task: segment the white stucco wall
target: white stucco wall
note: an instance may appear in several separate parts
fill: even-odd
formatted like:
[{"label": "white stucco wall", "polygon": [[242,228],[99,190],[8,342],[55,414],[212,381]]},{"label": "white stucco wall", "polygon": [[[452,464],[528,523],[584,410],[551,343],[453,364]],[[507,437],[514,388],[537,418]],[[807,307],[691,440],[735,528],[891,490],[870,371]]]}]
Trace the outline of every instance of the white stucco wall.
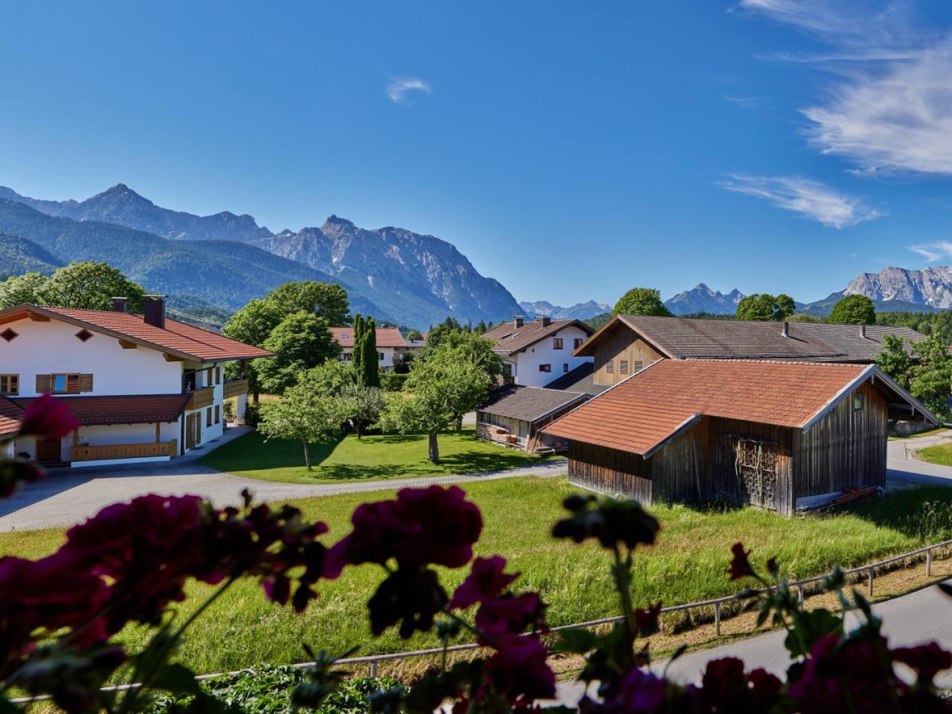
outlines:
[{"label": "white stucco wall", "polygon": [[84,343],[74,336],[82,328],[54,320],[39,322],[24,319],[2,326],[12,328],[19,335],[10,342],[0,339],[0,373],[20,375],[20,397],[36,396],[36,374],[70,373],[93,374],[93,392],[85,393],[91,395],[143,394],[168,394],[181,392],[182,363],[166,361],[162,353],[141,346],[135,349],[122,349],[117,339],[98,333]]},{"label": "white stucco wall", "polygon": [[[575,338],[587,339],[587,334],[577,326],[571,325],[542,340],[524,351],[506,358],[513,366],[513,374],[516,385],[543,387],[556,379],[566,372],[593,360],[589,357],[576,357],[572,355]],[[559,350],[553,348],[554,338],[563,338],[563,349]],[[538,367],[543,364],[551,364],[551,372],[540,372]]]},{"label": "white stucco wall", "polygon": [[[384,371],[392,370],[395,360],[396,349],[391,347],[377,347],[378,353],[383,355],[382,359],[378,359],[379,368]],[[342,361],[352,362],[352,348],[343,348],[339,356]]]}]

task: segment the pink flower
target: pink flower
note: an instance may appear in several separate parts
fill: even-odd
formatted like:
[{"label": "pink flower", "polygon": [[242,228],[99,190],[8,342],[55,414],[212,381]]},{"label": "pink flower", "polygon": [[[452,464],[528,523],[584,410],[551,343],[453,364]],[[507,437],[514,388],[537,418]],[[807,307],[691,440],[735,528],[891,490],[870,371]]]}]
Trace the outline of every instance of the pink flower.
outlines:
[{"label": "pink flower", "polygon": [[666,682],[648,670],[640,667],[636,667],[623,675],[617,683],[613,686],[611,694],[605,700],[605,711],[621,714],[650,714],[660,711],[665,703],[666,689]]},{"label": "pink flower", "polygon": [[952,667],[952,653],[942,649],[935,641],[914,647],[906,647],[893,649],[891,653],[894,661],[903,663],[917,672],[919,684],[931,684],[936,674]]},{"label": "pink flower", "polygon": [[729,568],[730,580],[735,580],[755,575],[749,561],[748,557],[751,551],[745,551],[742,542],[738,542],[733,545],[731,549],[733,556]]},{"label": "pink flower", "polygon": [[544,614],[545,606],[538,594],[533,592],[487,599],[482,603],[475,616],[475,625],[483,641],[491,642],[504,635],[521,633],[529,626],[536,623],[544,624]]},{"label": "pink flower", "polygon": [[449,604],[450,608],[464,609],[484,600],[497,597],[513,582],[518,578],[519,573],[509,574],[503,572],[506,566],[506,560],[499,555],[488,558],[477,557],[472,565],[470,575],[457,587]]},{"label": "pink flower", "polygon": [[494,690],[503,695],[511,702],[551,698],[555,696],[555,675],[547,664],[548,651],[543,643],[534,637],[522,636],[508,636],[497,643],[497,650],[486,663],[485,668],[487,676]]},{"label": "pink flower", "polygon": [[44,436],[51,439],[62,438],[81,426],[80,422],[72,413],[65,402],[54,398],[47,393],[30,403],[23,416],[20,428],[20,435]]},{"label": "pink flower", "polygon": [[644,636],[657,632],[659,625],[659,619],[662,607],[662,601],[660,600],[653,605],[649,605],[648,609],[635,609],[635,617],[638,634]]}]

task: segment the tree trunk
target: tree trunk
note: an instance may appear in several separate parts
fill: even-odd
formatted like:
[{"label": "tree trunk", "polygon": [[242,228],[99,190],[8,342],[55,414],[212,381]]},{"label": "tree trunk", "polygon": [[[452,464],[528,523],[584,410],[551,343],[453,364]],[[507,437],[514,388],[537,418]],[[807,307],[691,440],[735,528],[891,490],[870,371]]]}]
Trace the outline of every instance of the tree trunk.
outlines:
[{"label": "tree trunk", "polygon": [[308,471],[313,471],[311,463],[308,440],[306,439],[302,439],[306,466]]},{"label": "tree trunk", "polygon": [[253,404],[257,405],[259,402],[260,394],[258,389],[253,390],[252,398]]},{"label": "tree trunk", "polygon": [[464,415],[458,414],[455,418],[455,430],[457,435],[461,434],[462,430],[463,423],[463,419]]},{"label": "tree trunk", "polygon": [[436,432],[430,432],[428,436],[429,456],[430,461],[435,464],[439,464],[440,459],[439,454],[439,448],[437,434]]}]

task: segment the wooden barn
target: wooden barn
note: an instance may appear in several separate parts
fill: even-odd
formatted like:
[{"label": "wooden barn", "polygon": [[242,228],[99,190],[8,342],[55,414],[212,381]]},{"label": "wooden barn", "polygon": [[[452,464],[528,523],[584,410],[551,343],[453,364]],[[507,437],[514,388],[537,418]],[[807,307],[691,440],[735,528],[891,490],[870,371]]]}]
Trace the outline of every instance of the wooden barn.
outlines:
[{"label": "wooden barn", "polygon": [[541,428],[590,398],[586,394],[560,390],[532,387],[509,386],[498,391],[489,402],[479,407],[476,413],[477,438],[533,453],[548,453],[565,450],[567,443],[561,438],[540,433]]},{"label": "wooden barn", "polygon": [[658,361],[545,427],[544,433],[568,440],[569,481],[592,490],[635,497],[643,502],[700,502],[717,499],[747,502],[789,515],[799,508],[859,488],[885,486],[887,413],[891,406],[902,404],[935,425],[939,422],[926,408],[873,365],[740,360],[667,360]]}]

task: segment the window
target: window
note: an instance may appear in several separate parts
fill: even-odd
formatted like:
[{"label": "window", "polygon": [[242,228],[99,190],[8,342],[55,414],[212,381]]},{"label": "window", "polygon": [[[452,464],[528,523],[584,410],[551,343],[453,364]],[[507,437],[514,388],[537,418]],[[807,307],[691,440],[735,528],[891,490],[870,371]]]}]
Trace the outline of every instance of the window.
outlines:
[{"label": "window", "polygon": [[539,371],[541,372],[550,373],[551,371],[551,364],[540,364],[539,367]]},{"label": "window", "polygon": [[559,337],[555,337],[553,340],[553,349],[560,350],[564,349],[563,338]]},{"label": "window", "polygon": [[643,369],[643,362],[641,361],[635,361],[634,364],[634,371],[637,372]]},{"label": "window", "polygon": [[71,394],[80,392],[80,374],[52,374],[51,392],[56,393],[64,393]]},{"label": "window", "polygon": [[2,374],[0,377],[0,395],[17,395],[19,392],[19,374]]},{"label": "window", "polygon": [[563,363],[563,374],[568,373],[569,369],[569,367],[568,363]]},{"label": "window", "polygon": [[584,340],[583,338],[574,338],[573,343],[573,349],[577,349],[583,344]]},{"label": "window", "polygon": [[629,360],[620,360],[620,374],[628,374],[629,366]]},{"label": "window", "polygon": [[378,352],[378,361],[381,361],[381,363],[384,359],[384,353],[380,352]]},{"label": "window", "polygon": [[206,426],[211,428],[213,421],[212,423],[212,418],[213,412],[212,407],[208,407],[206,411]]},{"label": "window", "polygon": [[222,369],[219,365],[217,368],[216,366],[216,382],[215,380],[216,385],[221,385]]},{"label": "window", "polygon": [[215,409],[215,424],[219,424],[220,423],[221,415],[221,410],[220,405],[216,405],[214,409]]},{"label": "window", "polygon": [[853,411],[859,411],[863,410],[864,404],[863,394],[858,392],[853,395]]},{"label": "window", "polygon": [[613,360],[608,360],[606,363],[605,367],[607,375],[608,374],[613,374],[614,372],[614,365]]}]

